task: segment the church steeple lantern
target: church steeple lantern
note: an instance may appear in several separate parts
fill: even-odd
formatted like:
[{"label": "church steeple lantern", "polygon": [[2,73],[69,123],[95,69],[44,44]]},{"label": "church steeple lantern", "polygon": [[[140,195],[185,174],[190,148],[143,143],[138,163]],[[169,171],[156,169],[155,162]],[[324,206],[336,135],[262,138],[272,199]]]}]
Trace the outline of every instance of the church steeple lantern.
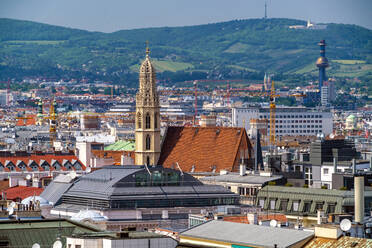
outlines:
[{"label": "church steeple lantern", "polygon": [[136,138],[135,165],[141,165],[145,164],[152,165],[156,165],[160,155],[160,119],[159,112],[160,114],[159,98],[156,89],[156,76],[155,69],[149,58],[150,50],[147,43],[145,60],[141,64],[139,75],[139,89],[136,98],[136,132],[135,130]]}]

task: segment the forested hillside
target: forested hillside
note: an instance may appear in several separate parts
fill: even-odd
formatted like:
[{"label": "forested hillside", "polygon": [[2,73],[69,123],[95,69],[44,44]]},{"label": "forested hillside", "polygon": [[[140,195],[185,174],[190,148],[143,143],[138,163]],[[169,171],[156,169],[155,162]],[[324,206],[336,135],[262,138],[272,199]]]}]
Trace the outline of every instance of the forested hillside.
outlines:
[{"label": "forested hillside", "polygon": [[[327,43],[327,56],[331,63],[329,74],[342,77],[355,76],[372,78],[372,31],[355,25],[329,24],[325,30],[299,30],[289,29],[289,25],[305,25],[305,21],[286,19],[253,19],[184,27],[171,27],[124,30],[112,33],[91,32],[26,21],[0,19],[0,79],[19,78],[26,76],[33,76],[77,78],[85,77],[94,80],[103,80],[130,84],[136,82],[138,65],[144,54],[146,40],[150,41],[151,55],[159,72],[159,79],[169,79],[174,82],[196,78],[261,78],[264,72],[274,73],[283,77],[287,75],[312,75],[316,69],[314,63],[319,54],[318,42],[324,38]],[[345,61],[357,61],[361,62],[353,65]]]}]

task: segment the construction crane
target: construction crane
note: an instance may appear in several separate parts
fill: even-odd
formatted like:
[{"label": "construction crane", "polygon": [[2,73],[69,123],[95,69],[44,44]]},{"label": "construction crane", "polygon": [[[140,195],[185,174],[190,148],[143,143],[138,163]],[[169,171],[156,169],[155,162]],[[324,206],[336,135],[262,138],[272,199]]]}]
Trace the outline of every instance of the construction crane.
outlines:
[{"label": "construction crane", "polygon": [[[194,90],[165,90],[159,91],[159,95],[194,95],[195,99],[194,104],[194,124],[196,119],[197,113],[197,97],[201,95],[207,95],[213,97],[217,95],[222,96],[227,99],[227,105],[230,105],[230,96],[250,96],[265,97],[269,97],[270,109],[270,117],[269,124],[270,122],[269,133],[269,142],[271,146],[275,146],[276,142],[276,133],[275,126],[276,120],[275,116],[276,112],[276,108],[275,99],[283,96],[276,94],[274,80],[271,79],[271,75],[265,77],[265,92],[259,91],[253,91],[247,87],[243,88],[230,88],[230,82],[235,81],[239,82],[244,80],[215,80],[221,82],[227,82],[227,86],[225,90],[221,89],[217,89],[212,92],[198,92],[197,83],[202,82],[208,82],[214,80],[201,80],[193,81]],[[304,97],[307,95],[298,93],[300,94],[290,94],[282,97]],[[271,82],[271,87],[269,91],[268,87]],[[190,80],[186,82],[191,82]]]},{"label": "construction crane", "polygon": [[194,94],[195,99],[194,106],[194,115],[193,122],[194,126],[196,124],[197,112],[197,93],[198,95],[197,86],[197,81],[195,81],[193,82],[194,86],[194,92],[195,96]]},{"label": "construction crane", "polygon": [[270,100],[270,121],[269,138],[270,144],[272,147],[275,146],[275,140],[276,136],[275,127],[275,113],[276,109],[275,98],[280,96],[275,94],[275,89],[274,80],[271,81]]},{"label": "construction crane", "polygon": [[57,115],[56,110],[57,104],[55,100],[51,103],[49,117],[49,121],[50,126],[49,128],[50,140],[52,147],[53,145],[53,143],[56,137],[56,127],[57,123],[56,121]]}]

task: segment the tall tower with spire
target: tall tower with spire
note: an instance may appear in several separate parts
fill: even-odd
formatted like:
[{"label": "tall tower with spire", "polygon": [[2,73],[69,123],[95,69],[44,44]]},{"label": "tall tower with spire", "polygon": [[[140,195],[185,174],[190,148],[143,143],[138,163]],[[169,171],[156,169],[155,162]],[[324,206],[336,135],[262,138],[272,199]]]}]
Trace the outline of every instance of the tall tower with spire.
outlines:
[{"label": "tall tower with spire", "polygon": [[135,165],[157,165],[160,154],[160,114],[159,97],[156,88],[156,76],[155,69],[150,60],[149,55],[150,51],[147,43],[145,60],[141,64],[139,75],[139,89],[136,95],[136,120],[135,141],[136,145],[135,156]]},{"label": "tall tower with spire", "polygon": [[43,117],[44,119],[43,110],[43,103],[41,99],[40,99],[38,103],[37,121],[37,125],[41,126],[43,123]]},{"label": "tall tower with spire", "polygon": [[326,44],[325,40],[321,40],[318,44],[320,47],[320,57],[317,59],[316,64],[316,65],[319,69],[319,91],[320,93],[323,85],[324,80],[325,81],[327,81],[325,68],[326,68],[329,66],[327,58],[325,56],[325,48]]}]

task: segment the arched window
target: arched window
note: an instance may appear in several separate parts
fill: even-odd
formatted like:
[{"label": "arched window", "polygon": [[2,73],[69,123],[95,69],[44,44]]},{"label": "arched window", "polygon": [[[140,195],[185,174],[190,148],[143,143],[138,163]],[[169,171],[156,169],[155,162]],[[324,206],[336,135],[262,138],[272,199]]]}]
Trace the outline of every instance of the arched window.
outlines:
[{"label": "arched window", "polygon": [[142,128],[142,117],[140,112],[138,112],[137,117],[137,124],[138,128]]},{"label": "arched window", "polygon": [[146,150],[150,150],[151,148],[151,140],[150,135],[147,135],[146,138]]},{"label": "arched window", "polygon": [[150,165],[150,159],[148,155],[146,159],[147,160],[146,164],[149,165]]},{"label": "arched window", "polygon": [[146,129],[150,129],[151,127],[151,122],[149,121],[151,121],[149,113],[147,113],[146,116]]},{"label": "arched window", "polygon": [[158,128],[158,123],[157,125],[158,119],[157,115],[159,114],[155,113],[154,120],[154,127],[155,129]]}]

